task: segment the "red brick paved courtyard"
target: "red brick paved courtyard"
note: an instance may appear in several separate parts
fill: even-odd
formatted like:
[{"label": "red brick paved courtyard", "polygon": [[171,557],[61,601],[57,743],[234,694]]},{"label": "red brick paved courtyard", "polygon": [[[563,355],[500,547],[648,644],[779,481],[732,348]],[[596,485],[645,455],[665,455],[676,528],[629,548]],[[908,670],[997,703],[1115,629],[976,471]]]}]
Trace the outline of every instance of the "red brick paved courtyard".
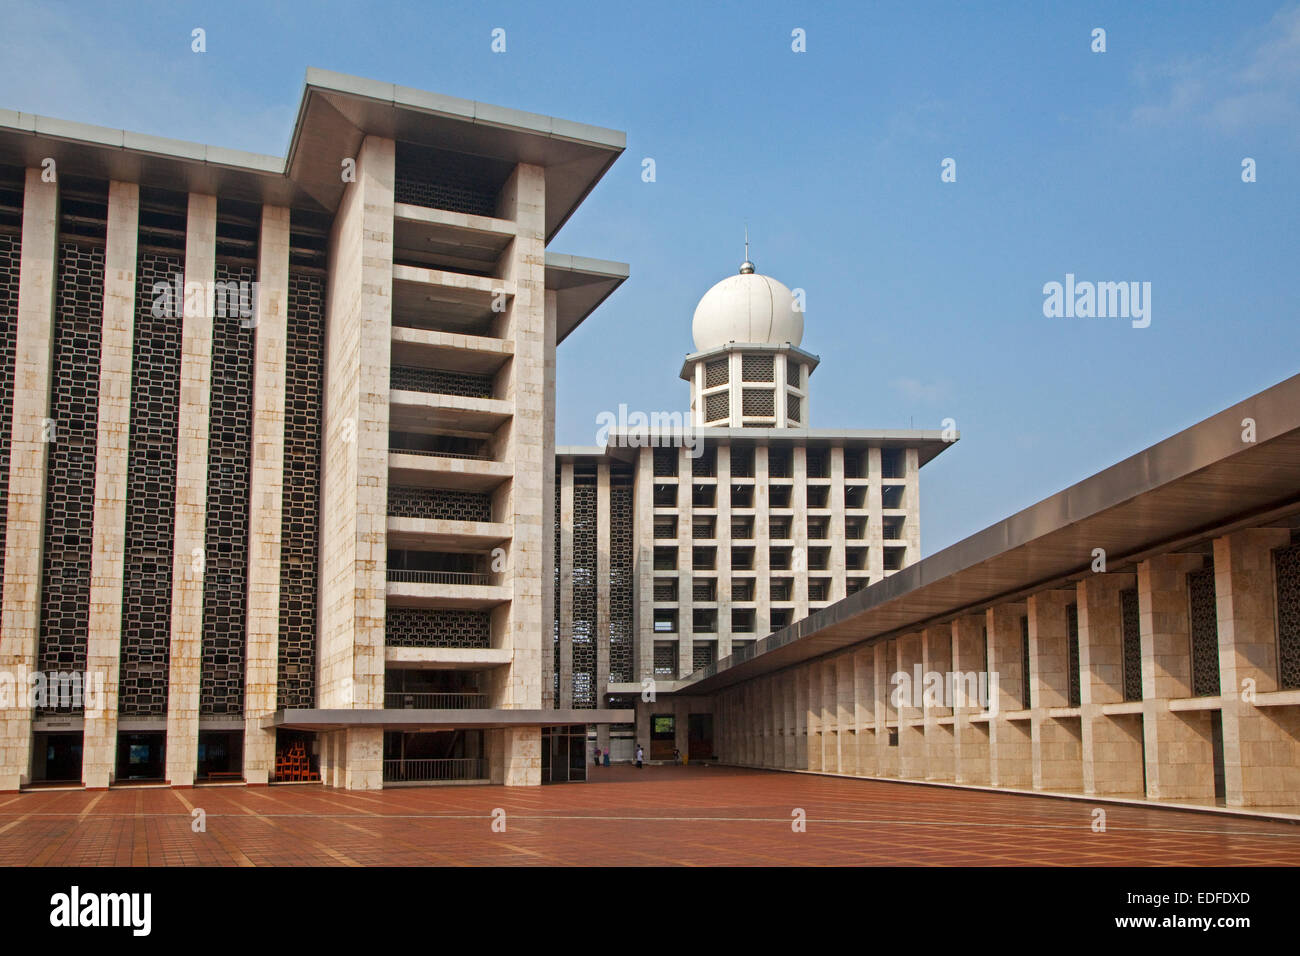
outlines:
[{"label": "red brick paved courtyard", "polygon": [[[1107,833],[1091,831],[1093,803],[805,775],[708,767],[615,767],[593,771],[593,782],[525,789],[479,786],[403,789],[356,793],[311,786],[201,788],[189,790],[126,788],[104,792],[40,791],[0,796],[0,864],[7,866],[186,865],[288,866],[317,865],[1300,865],[1300,825],[1178,811],[1107,805]],[[792,832],[792,808],[806,811],[807,832]],[[206,833],[191,832],[193,808],[206,811]],[[506,832],[492,832],[492,812],[505,810]]]}]

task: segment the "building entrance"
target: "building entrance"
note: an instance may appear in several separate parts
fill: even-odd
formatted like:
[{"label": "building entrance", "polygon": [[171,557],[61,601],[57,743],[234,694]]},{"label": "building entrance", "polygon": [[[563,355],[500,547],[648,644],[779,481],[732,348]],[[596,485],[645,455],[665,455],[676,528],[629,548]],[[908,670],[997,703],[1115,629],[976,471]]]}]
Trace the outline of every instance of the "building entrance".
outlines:
[{"label": "building entrance", "polygon": [[691,761],[710,759],[715,757],[713,746],[713,714],[690,714],[688,730],[688,754]]}]

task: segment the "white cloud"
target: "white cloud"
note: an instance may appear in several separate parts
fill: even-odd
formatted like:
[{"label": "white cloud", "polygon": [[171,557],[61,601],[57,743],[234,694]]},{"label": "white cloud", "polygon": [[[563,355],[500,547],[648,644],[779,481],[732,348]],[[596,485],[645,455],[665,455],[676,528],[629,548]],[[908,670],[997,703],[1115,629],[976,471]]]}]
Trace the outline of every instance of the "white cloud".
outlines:
[{"label": "white cloud", "polygon": [[1228,133],[1261,126],[1295,127],[1300,118],[1300,5],[1293,4],[1279,10],[1265,27],[1249,31],[1223,52],[1164,64],[1137,72],[1138,83],[1151,91],[1151,100],[1133,110],[1133,120],[1144,125],[1157,126],[1194,122]]}]

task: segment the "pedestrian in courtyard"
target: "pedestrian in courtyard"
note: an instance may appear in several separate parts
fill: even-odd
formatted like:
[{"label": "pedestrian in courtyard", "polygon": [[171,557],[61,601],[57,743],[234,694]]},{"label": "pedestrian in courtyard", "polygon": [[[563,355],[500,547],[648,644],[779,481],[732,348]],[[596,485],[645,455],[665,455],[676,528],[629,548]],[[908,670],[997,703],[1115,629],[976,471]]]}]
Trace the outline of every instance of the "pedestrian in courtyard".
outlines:
[{"label": "pedestrian in courtyard", "polygon": [[601,749],[598,744],[594,749],[593,765],[600,766],[602,753]]},{"label": "pedestrian in courtyard", "polygon": [[644,755],[642,747],[638,744],[636,749],[635,758],[637,769],[642,769],[643,765]]},{"label": "pedestrian in courtyard", "polygon": [[603,758],[604,766],[609,768],[611,759],[610,756],[610,750],[607,746],[604,750]]}]

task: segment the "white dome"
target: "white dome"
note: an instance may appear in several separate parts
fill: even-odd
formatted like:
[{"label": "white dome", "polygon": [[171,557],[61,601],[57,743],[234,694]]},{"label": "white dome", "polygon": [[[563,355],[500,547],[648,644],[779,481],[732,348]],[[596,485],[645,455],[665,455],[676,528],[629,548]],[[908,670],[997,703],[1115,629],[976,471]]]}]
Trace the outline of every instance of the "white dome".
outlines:
[{"label": "white dome", "polygon": [[803,313],[795,309],[795,301],[791,290],[775,279],[755,273],[742,271],[719,282],[706,292],[697,306],[693,320],[693,335],[697,351],[705,351],[734,342],[738,344],[782,344],[787,342],[797,347],[801,344],[804,324]]}]

